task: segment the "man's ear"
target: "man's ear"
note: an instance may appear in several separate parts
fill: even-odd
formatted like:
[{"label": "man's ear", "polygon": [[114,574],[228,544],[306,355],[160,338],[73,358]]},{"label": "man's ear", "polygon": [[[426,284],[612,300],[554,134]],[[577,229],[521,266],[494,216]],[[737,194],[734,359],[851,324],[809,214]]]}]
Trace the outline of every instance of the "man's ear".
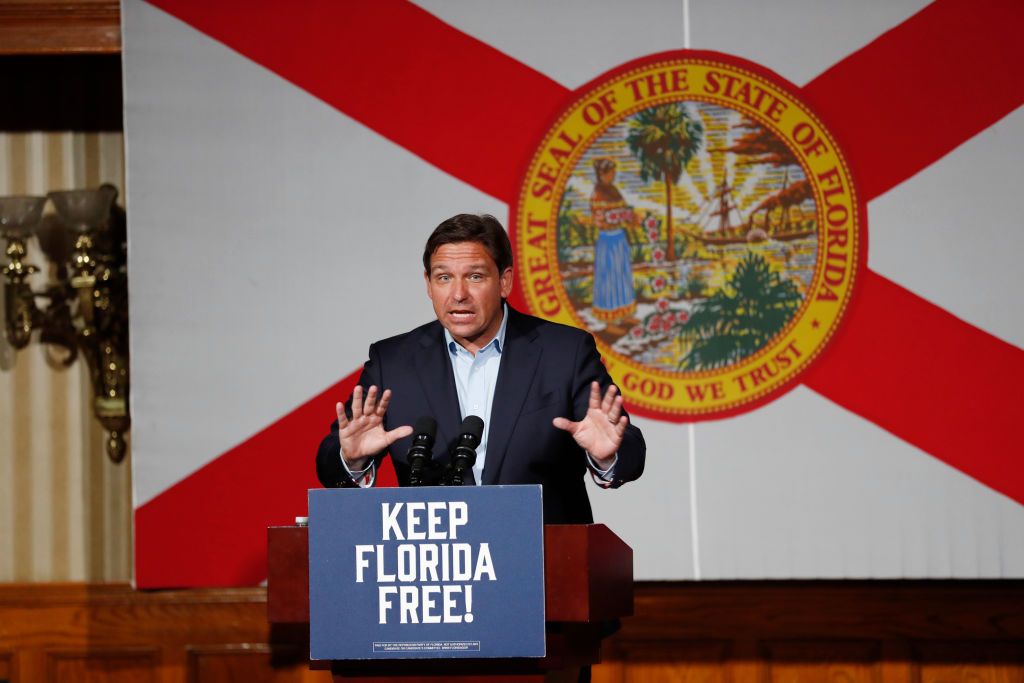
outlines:
[{"label": "man's ear", "polygon": [[433,298],[431,297],[430,284],[431,286],[430,276],[428,272],[424,270],[424,274],[423,274],[426,292],[428,298]]},{"label": "man's ear", "polygon": [[513,268],[510,266],[503,271],[500,278],[501,290],[501,295],[503,299],[507,299],[511,292],[513,283]]}]

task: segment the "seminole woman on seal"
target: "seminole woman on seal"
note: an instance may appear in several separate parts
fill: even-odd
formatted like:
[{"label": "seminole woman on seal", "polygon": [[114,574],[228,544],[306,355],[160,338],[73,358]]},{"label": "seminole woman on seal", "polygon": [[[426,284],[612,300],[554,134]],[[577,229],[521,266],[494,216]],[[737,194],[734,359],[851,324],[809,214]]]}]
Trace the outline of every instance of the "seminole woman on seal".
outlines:
[{"label": "seminole woman on seal", "polygon": [[626,230],[634,221],[633,211],[615,185],[616,162],[609,158],[598,158],[593,163],[597,180],[590,201],[593,225],[599,230],[595,249],[593,291],[593,312],[596,318],[605,322],[612,323],[632,315],[636,306],[631,264],[631,255]]}]

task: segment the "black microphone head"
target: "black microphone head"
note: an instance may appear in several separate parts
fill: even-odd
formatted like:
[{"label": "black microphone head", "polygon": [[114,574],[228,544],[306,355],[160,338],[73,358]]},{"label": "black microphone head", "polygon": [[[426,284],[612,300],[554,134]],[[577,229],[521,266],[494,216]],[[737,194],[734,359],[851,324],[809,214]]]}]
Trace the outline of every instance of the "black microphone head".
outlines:
[{"label": "black microphone head", "polygon": [[437,425],[436,420],[429,416],[424,416],[417,419],[414,425],[414,433],[418,435],[421,434],[427,434],[434,438],[436,433]]},{"label": "black microphone head", "polygon": [[460,428],[460,439],[467,437],[472,437],[473,447],[477,445],[482,437],[484,426],[484,422],[479,416],[472,415],[465,417]]},{"label": "black microphone head", "polygon": [[425,416],[417,419],[414,425],[413,445],[421,445],[429,450],[433,447],[435,439],[437,425],[436,420],[429,416]]}]

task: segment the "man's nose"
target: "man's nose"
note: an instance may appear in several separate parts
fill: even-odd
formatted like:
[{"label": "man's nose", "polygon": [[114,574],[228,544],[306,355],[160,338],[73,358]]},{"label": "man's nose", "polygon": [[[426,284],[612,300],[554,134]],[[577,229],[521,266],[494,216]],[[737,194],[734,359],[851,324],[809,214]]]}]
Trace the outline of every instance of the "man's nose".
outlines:
[{"label": "man's nose", "polygon": [[454,298],[459,301],[465,300],[468,296],[468,289],[464,280],[456,280],[454,284],[453,293]]}]

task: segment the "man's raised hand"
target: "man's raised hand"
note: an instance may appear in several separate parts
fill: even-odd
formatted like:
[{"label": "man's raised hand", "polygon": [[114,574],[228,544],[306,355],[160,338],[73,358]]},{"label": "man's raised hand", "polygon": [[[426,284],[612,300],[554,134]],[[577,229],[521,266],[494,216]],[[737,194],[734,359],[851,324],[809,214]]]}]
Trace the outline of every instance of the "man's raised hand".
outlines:
[{"label": "man's raised hand", "polygon": [[622,407],[623,401],[615,385],[610,385],[602,399],[598,382],[594,381],[591,386],[588,411],[582,421],[574,422],[562,417],[554,418],[553,423],[555,427],[569,432],[580,447],[586,450],[599,466],[610,464],[621,445],[629,419],[623,413]]},{"label": "man's raised hand", "polygon": [[368,465],[367,458],[385,450],[395,441],[411,434],[413,430],[411,426],[401,426],[389,431],[384,430],[383,421],[391,396],[391,390],[385,390],[379,401],[377,400],[378,390],[374,384],[368,388],[364,402],[362,385],[356,385],[352,393],[351,420],[347,416],[342,402],[336,405],[339,428],[338,434],[343,456],[350,470],[362,470]]}]

